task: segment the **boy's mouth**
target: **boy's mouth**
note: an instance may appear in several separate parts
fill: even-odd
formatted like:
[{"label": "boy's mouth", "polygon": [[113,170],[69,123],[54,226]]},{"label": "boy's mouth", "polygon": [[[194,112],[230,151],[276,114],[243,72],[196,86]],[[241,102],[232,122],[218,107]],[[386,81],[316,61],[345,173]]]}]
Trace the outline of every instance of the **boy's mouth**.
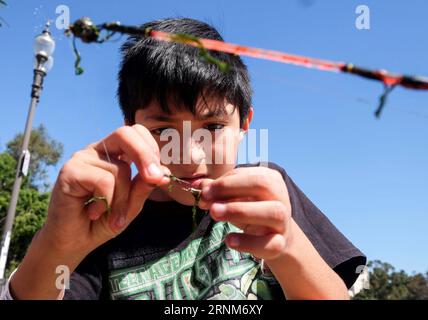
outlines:
[{"label": "boy's mouth", "polygon": [[209,178],[208,177],[208,176],[204,174],[199,174],[201,175],[197,175],[190,177],[181,177],[180,179],[185,181],[188,182],[191,187],[194,188],[198,189],[203,179]]}]

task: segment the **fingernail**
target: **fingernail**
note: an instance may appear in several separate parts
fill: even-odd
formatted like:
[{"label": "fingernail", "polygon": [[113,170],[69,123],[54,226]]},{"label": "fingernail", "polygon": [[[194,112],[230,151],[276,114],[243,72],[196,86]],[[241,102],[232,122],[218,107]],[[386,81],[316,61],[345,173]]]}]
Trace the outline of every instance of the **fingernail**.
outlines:
[{"label": "fingernail", "polygon": [[116,223],[117,227],[121,229],[122,228],[124,227],[126,222],[126,218],[125,215],[120,215],[117,220]]},{"label": "fingernail", "polygon": [[157,177],[161,175],[162,175],[160,168],[154,163],[153,163],[149,165],[147,169],[148,174],[153,177]]},{"label": "fingernail", "polygon": [[215,215],[215,216],[219,218],[224,216],[226,212],[226,205],[222,203],[214,203],[211,208],[211,209]]},{"label": "fingernail", "polygon": [[230,246],[233,247],[238,247],[240,242],[239,238],[236,236],[230,236],[229,243]]},{"label": "fingernail", "polygon": [[171,175],[171,171],[169,170],[170,169],[164,166],[163,169],[165,175],[170,176]]},{"label": "fingernail", "polygon": [[170,178],[168,177],[163,177],[163,178],[160,184],[158,185],[164,185],[168,183],[170,183]]},{"label": "fingernail", "polygon": [[203,186],[202,193],[203,197],[207,200],[211,200],[212,196],[212,191],[210,187],[211,186],[205,186],[204,188]]}]

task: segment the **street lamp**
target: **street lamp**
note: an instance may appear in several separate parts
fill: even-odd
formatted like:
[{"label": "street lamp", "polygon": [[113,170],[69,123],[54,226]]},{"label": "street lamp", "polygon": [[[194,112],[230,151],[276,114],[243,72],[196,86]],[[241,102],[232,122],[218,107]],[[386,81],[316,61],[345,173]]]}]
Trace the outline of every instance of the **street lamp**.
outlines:
[{"label": "street lamp", "polygon": [[53,66],[53,60],[52,55],[55,48],[55,43],[49,31],[49,21],[42,33],[35,38],[34,45],[35,60],[34,69],[34,73],[31,94],[31,100],[28,113],[21,152],[18,162],[12,194],[2,235],[0,259],[0,289],[2,289],[6,281],[4,277],[14,218],[20,189],[23,177],[27,176],[30,160],[30,153],[28,149],[32,126],[32,121],[36,106],[39,101],[40,93],[42,89],[43,79]]}]

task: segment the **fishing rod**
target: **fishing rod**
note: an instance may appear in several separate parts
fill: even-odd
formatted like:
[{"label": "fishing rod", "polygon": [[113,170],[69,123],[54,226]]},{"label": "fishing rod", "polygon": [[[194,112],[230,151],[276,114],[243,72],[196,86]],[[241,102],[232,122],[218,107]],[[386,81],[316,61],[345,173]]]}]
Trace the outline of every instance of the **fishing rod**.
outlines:
[{"label": "fishing rod", "polygon": [[[76,58],[75,66],[76,74],[80,74],[84,72],[80,65],[80,55],[75,44],[75,39],[79,38],[85,43],[102,43],[107,41],[114,35],[118,33],[132,35],[138,35],[152,38],[157,40],[180,43],[197,47],[200,51],[201,58],[209,63],[217,65],[221,71],[228,72],[230,66],[225,62],[220,60],[212,56],[208,51],[209,50],[273,61],[309,68],[332,72],[339,72],[353,74],[368,79],[382,82],[384,86],[384,90],[379,99],[379,103],[374,115],[379,118],[386,103],[387,97],[395,87],[400,86],[407,89],[422,90],[428,90],[428,78],[420,76],[397,74],[381,69],[369,69],[358,66],[351,63],[332,61],[296,55],[278,51],[257,48],[215,40],[200,38],[187,34],[177,34],[160,31],[149,28],[143,28],[136,26],[131,26],[121,25],[120,22],[104,23],[96,26],[89,17],[83,17],[70,25],[66,31],[66,35],[74,35],[73,41]],[[106,34],[102,35],[103,30]]]}]

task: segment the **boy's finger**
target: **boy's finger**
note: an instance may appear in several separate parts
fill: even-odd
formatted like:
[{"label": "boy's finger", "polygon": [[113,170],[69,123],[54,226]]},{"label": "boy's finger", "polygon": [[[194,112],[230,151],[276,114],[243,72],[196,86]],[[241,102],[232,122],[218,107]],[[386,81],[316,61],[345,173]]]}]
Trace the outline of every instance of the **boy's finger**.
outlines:
[{"label": "boy's finger", "polygon": [[231,233],[226,236],[225,242],[229,247],[238,251],[251,253],[255,256],[268,260],[273,259],[277,257],[284,252],[286,245],[285,239],[282,235],[278,234],[272,234],[264,236],[257,236],[245,234],[237,233]]},{"label": "boy's finger", "polygon": [[131,127],[142,137],[142,138],[146,143],[152,150],[155,155],[159,158],[160,158],[160,152],[159,147],[156,141],[153,137],[149,130],[144,126],[140,124],[136,124]]},{"label": "boy's finger", "polygon": [[[84,157],[84,162],[95,167],[111,172],[115,179],[114,190],[114,197],[112,207],[113,216],[122,208],[126,208],[128,204],[127,203],[131,180],[131,176],[132,172],[129,164],[121,160],[111,159],[110,162],[98,158],[92,157]],[[103,214],[98,211],[99,215],[90,215],[91,220],[96,220]]]},{"label": "boy's finger", "polygon": [[160,152],[159,147],[156,141],[153,137],[149,130],[144,126],[140,124],[136,124],[131,127],[142,137],[142,138],[151,149],[153,152],[160,160],[161,165],[160,166],[164,173],[164,175],[169,176],[171,175],[171,172],[168,167],[162,165],[162,162],[160,158]]},{"label": "boy's finger", "polygon": [[268,235],[273,233],[273,230],[270,228],[265,226],[255,225],[248,225],[237,223],[230,223],[233,225],[242,230],[245,234],[257,236],[263,236]]},{"label": "boy's finger", "polygon": [[106,212],[106,202],[109,207],[111,207],[113,201],[115,185],[116,181],[114,175],[110,172],[94,166],[92,166],[86,163],[81,163],[77,168],[77,164],[76,164],[72,173],[70,173],[70,177],[64,179],[69,180],[70,188],[76,190],[79,188],[83,188],[87,193],[93,197],[102,197],[106,199],[105,201],[86,201],[86,213],[91,220],[96,220]]},{"label": "boy's finger", "polygon": [[[201,197],[198,203],[198,205],[201,209],[206,210],[208,210],[211,205],[212,201],[208,201],[202,197]],[[208,179],[208,178],[202,180],[199,186],[199,189],[203,190],[204,188],[209,186],[214,180],[212,179]]]},{"label": "boy's finger", "polygon": [[[146,182],[140,175],[136,175],[133,179],[131,185],[128,201],[128,208],[125,219],[127,225],[140,213],[146,200],[150,194],[157,185],[151,185]],[[164,176],[161,182],[162,185],[170,183],[170,179]],[[168,169],[164,169],[165,171]]]},{"label": "boy's finger", "polygon": [[160,161],[158,155],[155,154],[152,149],[136,131],[134,128],[127,126],[120,128],[104,139],[89,146],[101,154],[108,157],[117,156],[125,153],[129,159],[134,162],[139,172],[145,179],[149,183],[159,184],[163,177],[163,173],[160,167]]},{"label": "boy's finger", "polygon": [[266,200],[269,198],[271,185],[267,179],[254,175],[247,175],[235,174],[237,175],[232,175],[221,177],[202,189],[202,198],[204,201],[221,200],[227,200],[233,198],[239,198],[244,195],[255,200]]},{"label": "boy's finger", "polygon": [[255,202],[241,202],[213,203],[210,209],[210,213],[213,219],[219,221],[227,221],[234,224],[247,225],[255,225],[269,227],[274,231],[282,234],[284,233],[291,214],[286,206],[281,201],[259,201]]},{"label": "boy's finger", "polygon": [[[240,196],[242,197],[235,198],[231,198],[227,199],[227,202],[253,202],[255,199],[252,197]],[[217,202],[214,200],[208,201],[204,199],[201,198],[200,202],[199,203],[199,207],[204,210],[209,210],[211,206],[214,202]]]}]

